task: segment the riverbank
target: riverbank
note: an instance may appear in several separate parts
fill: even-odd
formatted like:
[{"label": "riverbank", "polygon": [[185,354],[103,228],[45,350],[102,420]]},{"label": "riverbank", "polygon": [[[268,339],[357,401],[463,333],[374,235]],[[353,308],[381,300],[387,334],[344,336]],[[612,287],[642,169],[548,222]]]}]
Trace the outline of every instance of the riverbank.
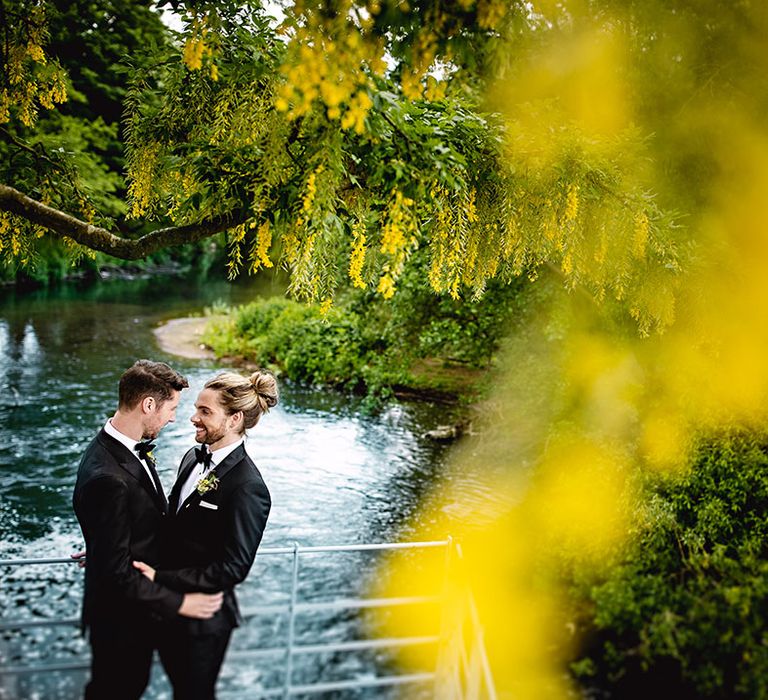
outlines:
[{"label": "riverbank", "polygon": [[166,353],[190,359],[215,359],[216,355],[202,340],[204,331],[213,317],[196,317],[172,319],[152,330],[160,348]]},{"label": "riverbank", "polygon": [[[425,434],[432,439],[439,441],[451,441],[470,431],[478,410],[478,400],[488,379],[489,370],[468,368],[462,363],[452,363],[434,358],[423,358],[413,363],[409,372],[409,381],[392,385],[392,396],[403,401],[416,401],[444,405],[447,409],[444,424],[437,425]],[[175,318],[167,321],[153,330],[157,343],[163,352],[188,359],[217,360],[226,365],[247,369],[255,368],[258,364],[253,359],[240,355],[219,355],[203,340],[210,326],[223,323],[228,318],[224,315],[210,315],[201,317]]]}]

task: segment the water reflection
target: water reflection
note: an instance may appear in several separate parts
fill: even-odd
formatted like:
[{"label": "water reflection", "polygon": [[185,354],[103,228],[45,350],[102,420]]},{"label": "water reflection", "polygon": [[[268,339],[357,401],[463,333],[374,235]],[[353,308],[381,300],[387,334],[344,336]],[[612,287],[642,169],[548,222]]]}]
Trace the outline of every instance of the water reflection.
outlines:
[{"label": "water reflection", "polygon": [[[175,423],[164,428],[156,452],[165,489],[170,490],[180,458],[194,441],[190,423],[195,398],[206,379],[219,368],[209,362],[184,360],[163,355],[155,345],[152,328],[163,319],[187,314],[216,298],[241,301],[261,292],[257,289],[204,289],[194,280],[141,280],[30,296],[26,299],[13,296],[0,303],[0,385],[0,465],[0,532],[3,558],[62,556],[81,548],[81,537],[71,509],[71,497],[79,455],[115,408],[118,377],[138,356],[166,360],[188,377],[191,389],[183,392]],[[316,391],[283,384],[281,404],[259,422],[246,443],[272,494],[273,508],[263,541],[263,547],[378,541],[407,538],[406,523],[442,463],[443,450],[418,437],[438,420],[435,411],[426,405],[396,406],[375,417],[361,414],[359,400],[328,391]],[[0,603],[4,618],[78,616],[82,574],[74,566],[43,566],[1,571]],[[303,599],[358,595],[375,572],[376,555],[351,554],[338,557],[309,557],[298,581]],[[74,629],[60,628],[0,638],[0,659],[3,665],[41,661],[69,661],[84,648]],[[285,601],[292,574],[288,557],[259,558],[250,579],[241,587],[243,606]],[[0,698],[31,697],[72,698],[83,679],[67,673],[48,680],[41,677],[17,678],[0,690]],[[348,613],[327,613],[303,621],[297,630],[299,636],[311,634],[328,640],[358,634],[359,618]],[[222,690],[242,691],[257,682],[274,683],[283,666],[276,664],[228,666],[222,678]],[[286,638],[286,619],[255,620],[234,636],[234,651],[249,644],[273,646]],[[370,661],[338,658],[333,673],[370,671]],[[167,685],[161,673],[153,682],[149,698],[169,697]],[[310,679],[324,660],[318,659],[299,668],[297,678]]]}]

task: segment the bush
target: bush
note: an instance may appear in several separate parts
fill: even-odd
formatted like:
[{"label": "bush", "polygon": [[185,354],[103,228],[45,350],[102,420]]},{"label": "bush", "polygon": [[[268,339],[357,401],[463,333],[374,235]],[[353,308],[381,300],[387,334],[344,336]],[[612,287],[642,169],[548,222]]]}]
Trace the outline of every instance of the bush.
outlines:
[{"label": "bush", "polygon": [[588,611],[588,643],[581,658],[572,666],[575,674],[594,692],[618,698],[645,698],[661,692],[665,696],[707,698],[768,698],[768,441],[764,435],[736,432],[701,444],[689,474],[676,481],[650,483],[643,528],[638,533],[630,554],[613,569],[606,580],[581,591],[583,609]]},{"label": "bush", "polygon": [[[219,355],[242,355],[263,365],[276,365],[288,378],[316,385],[328,385],[344,389],[381,391],[384,384],[383,377],[387,363],[379,354],[380,347],[361,331],[361,319],[340,309],[333,309],[323,318],[317,308],[283,298],[272,298],[257,301],[235,310],[232,318],[224,322],[216,322],[210,325],[203,340]],[[382,364],[378,375],[372,371],[372,364]]]},{"label": "bush", "polygon": [[[349,290],[338,299],[324,318],[318,308],[283,298],[262,299],[235,310],[228,321],[213,323],[203,340],[219,355],[239,355],[263,365],[271,364],[282,370],[289,379],[364,392],[374,398],[384,398],[399,390],[409,389],[436,397],[469,396],[476,378],[471,372],[491,366],[502,335],[509,331],[509,322],[522,307],[519,285],[494,284],[483,298],[476,300],[457,300],[439,297],[424,287],[418,272],[408,272],[398,282],[398,293],[389,302],[370,291]],[[430,362],[416,368],[416,359],[429,358]]]}]

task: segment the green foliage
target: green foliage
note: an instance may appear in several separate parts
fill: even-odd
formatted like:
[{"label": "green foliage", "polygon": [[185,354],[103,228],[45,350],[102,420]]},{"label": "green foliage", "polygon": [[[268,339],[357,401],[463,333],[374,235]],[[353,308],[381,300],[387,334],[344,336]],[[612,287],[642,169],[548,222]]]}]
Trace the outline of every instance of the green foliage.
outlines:
[{"label": "green foliage", "polygon": [[394,391],[409,389],[469,397],[473,396],[481,371],[493,363],[498,346],[514,318],[526,304],[526,297],[514,286],[492,284],[484,298],[477,300],[455,300],[435,295],[419,283],[421,271],[418,264],[401,278],[401,292],[387,303],[371,292],[349,290],[324,316],[319,308],[280,298],[260,300],[235,310],[225,321],[213,322],[204,339],[218,355],[238,355],[259,363],[276,365],[289,379],[365,392],[374,397],[387,397]]},{"label": "green foliage", "polygon": [[654,479],[648,486],[650,493],[632,549],[603,581],[582,591],[589,615],[588,647],[572,668],[586,686],[606,690],[616,697],[647,697],[658,690],[677,697],[718,698],[768,698],[768,516],[768,436],[741,432],[702,442],[689,474],[675,481]]},{"label": "green foliage", "polygon": [[[41,17],[47,30],[41,42],[49,63],[53,62],[66,71],[66,101],[55,109],[37,110],[34,128],[20,120],[12,119],[0,127],[4,137],[0,142],[0,180],[16,187],[47,204],[98,225],[112,226],[116,222],[124,235],[132,235],[138,227],[125,225],[126,203],[125,164],[120,124],[130,71],[146,62],[148,52],[168,42],[169,33],[151,3],[144,0],[110,0],[106,3],[87,0],[53,0],[47,3],[23,3],[13,10],[23,13],[25,4]],[[10,222],[14,241],[18,242],[14,263],[5,266],[4,276],[43,282],[73,273],[86,252],[71,240],[43,241],[43,228],[26,226],[21,218],[15,217]],[[24,22],[16,25],[20,43],[25,41]],[[14,245],[3,251],[13,253]],[[90,259],[84,266],[93,267]],[[24,241],[25,232],[31,240]]]},{"label": "green foliage", "polygon": [[[568,76],[560,72],[538,81],[537,67],[553,65],[550,57],[536,55],[544,42],[560,47],[560,27],[571,26],[568,6],[557,9],[558,21],[549,22],[522,3],[497,0],[468,0],[462,3],[337,1],[285,3],[281,22],[270,19],[261,1],[172,3],[185,28],[175,43],[151,26],[158,19],[138,0],[94,4],[79,0],[74,11],[61,0],[39,1],[57,26],[48,48],[71,73],[72,93],[112,116],[123,103],[128,217],[182,226],[215,220],[229,222],[230,275],[278,264],[291,272],[291,295],[320,303],[333,298],[348,282],[390,299],[416,250],[428,248],[430,261],[421,282],[456,299],[464,290],[481,296],[491,280],[537,275],[544,264],[560,269],[565,285],[585,289],[596,298],[624,299],[642,331],[669,325],[674,317],[673,294],[681,264],[675,237],[675,216],[655,204],[652,184],[643,175],[649,153],[647,131],[633,125],[631,110],[619,110],[607,129],[589,131],[552,93]],[[54,206],[94,222],[108,221],[110,213],[94,195],[105,191],[68,182],[58,173],[39,194]],[[612,81],[629,76],[608,51],[592,68]],[[32,229],[1,251],[25,260],[38,232]],[[130,55],[130,88],[126,92],[121,61],[115,78],[101,67],[123,55]],[[623,49],[645,28],[616,22],[615,29],[628,28],[618,43]],[[8,184],[38,196],[28,180],[13,174]],[[115,41],[101,29],[113,22],[127,31]],[[599,95],[602,113],[625,93]],[[589,103],[590,80],[571,89]],[[71,38],[83,34],[87,51],[81,56]],[[0,225],[21,228],[18,211]]]},{"label": "green foliage", "polygon": [[360,331],[360,319],[333,309],[323,318],[317,308],[287,299],[274,298],[251,303],[237,310],[233,318],[223,322],[214,322],[203,338],[220,355],[241,355],[265,365],[275,365],[286,377],[298,381],[353,390],[360,389],[368,383],[381,383],[388,371],[382,367],[371,368],[371,363],[376,361],[376,349]]}]

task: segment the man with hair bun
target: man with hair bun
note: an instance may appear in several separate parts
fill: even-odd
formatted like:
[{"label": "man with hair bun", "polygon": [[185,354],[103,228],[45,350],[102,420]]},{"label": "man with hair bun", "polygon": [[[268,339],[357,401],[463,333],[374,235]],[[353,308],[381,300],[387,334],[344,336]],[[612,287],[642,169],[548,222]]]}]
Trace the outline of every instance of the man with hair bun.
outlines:
[{"label": "man with hair bun", "polygon": [[246,452],[244,445],[245,431],[255,426],[262,415],[278,403],[276,378],[269,372],[260,369],[246,378],[234,372],[224,372],[208,381],[198,396],[191,421],[195,428],[195,441],[201,445],[189,450],[182,459],[175,484],[170,493],[167,551],[162,568],[157,570],[140,561],[133,563],[149,579],[178,591],[225,592],[222,608],[212,618],[205,620],[174,620],[165,625],[159,648],[161,660],[173,686],[175,700],[208,700],[215,697],[215,685],[233,628],[239,625],[241,619],[233,588],[247,577],[262,537],[271,506],[270,495],[258,470]]}]

